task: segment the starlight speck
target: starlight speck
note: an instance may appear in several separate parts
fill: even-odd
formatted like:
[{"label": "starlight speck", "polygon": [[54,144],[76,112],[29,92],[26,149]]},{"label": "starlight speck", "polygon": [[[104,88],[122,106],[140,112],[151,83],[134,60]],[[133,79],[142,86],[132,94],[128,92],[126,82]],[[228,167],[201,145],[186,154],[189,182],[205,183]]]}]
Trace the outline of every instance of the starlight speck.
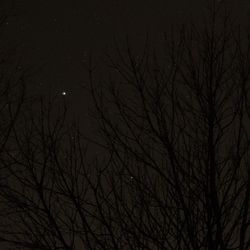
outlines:
[{"label": "starlight speck", "polygon": [[63,90],[62,95],[65,96],[66,94],[65,90],[64,92]]}]

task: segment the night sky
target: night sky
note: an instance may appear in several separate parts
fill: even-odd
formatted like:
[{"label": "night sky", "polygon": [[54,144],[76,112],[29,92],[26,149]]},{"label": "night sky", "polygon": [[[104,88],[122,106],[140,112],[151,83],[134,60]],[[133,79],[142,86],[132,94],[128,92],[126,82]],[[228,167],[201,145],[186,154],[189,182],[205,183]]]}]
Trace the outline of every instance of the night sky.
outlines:
[{"label": "night sky", "polygon": [[[164,34],[172,24],[178,25],[191,19],[196,23],[200,22],[203,13],[206,9],[209,0],[0,0],[0,14],[7,15],[8,17],[0,30],[0,48],[14,50],[14,56],[19,65],[19,69],[30,72],[27,94],[33,96],[40,94],[47,96],[55,96],[67,101],[70,107],[70,116],[74,118],[79,117],[81,131],[94,140],[99,139],[94,130],[96,123],[91,121],[89,111],[93,106],[91,97],[83,87],[89,83],[88,75],[84,67],[87,63],[89,55],[93,55],[101,73],[106,52],[112,51],[115,38],[120,46],[124,46],[127,35],[136,52],[144,45],[147,33],[150,41],[150,45],[158,49],[163,43]],[[238,23],[250,24],[250,0],[217,0],[230,7]],[[137,162],[136,154],[134,166],[139,169],[136,165],[144,164],[143,160]],[[102,155],[93,146],[91,153]],[[158,151],[154,149],[150,160],[150,166],[154,151],[158,156]],[[158,165],[158,159],[155,160],[152,165]],[[125,147],[121,142],[122,155]],[[161,155],[166,152],[159,150]],[[151,135],[146,135],[146,141]],[[174,158],[170,154],[169,159]],[[124,154],[127,154],[127,148]]]},{"label": "night sky", "polygon": [[[142,1],[134,0],[67,0],[24,0],[16,1],[6,0],[3,4],[5,10],[9,10],[10,16],[5,25],[5,36],[8,46],[16,47],[21,66],[25,68],[38,68],[33,76],[32,92],[47,94],[51,92],[56,95],[61,95],[64,91],[66,95],[61,98],[67,98],[75,113],[80,116],[86,129],[88,119],[87,111],[91,101],[81,87],[88,79],[83,68],[90,51],[98,58],[104,54],[108,47],[112,47],[114,37],[119,37],[121,42],[127,34],[133,42],[139,44],[144,41],[146,32],[155,42],[154,47],[160,41],[163,33],[171,23],[176,24],[188,18],[192,15],[198,20],[197,16],[204,10],[207,1],[201,0],[146,0]],[[250,20],[248,15],[250,4],[247,0],[224,1],[231,6],[239,19]]]}]

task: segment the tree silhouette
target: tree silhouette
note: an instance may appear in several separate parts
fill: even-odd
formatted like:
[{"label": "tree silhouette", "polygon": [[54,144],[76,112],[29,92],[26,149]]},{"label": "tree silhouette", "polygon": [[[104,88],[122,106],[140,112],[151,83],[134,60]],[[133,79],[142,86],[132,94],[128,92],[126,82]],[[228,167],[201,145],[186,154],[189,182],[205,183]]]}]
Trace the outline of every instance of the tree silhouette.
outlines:
[{"label": "tree silhouette", "polygon": [[91,91],[95,102],[101,134],[105,139],[111,159],[108,172],[102,176],[107,179],[111,192],[107,194],[100,183],[96,184],[97,196],[101,205],[99,212],[103,219],[103,225],[106,229],[104,238],[110,237],[110,249],[250,249],[249,230],[249,190],[250,186],[249,163],[249,32],[235,26],[227,12],[222,15],[221,4],[216,4],[209,11],[202,25],[186,24],[181,27],[178,32],[171,32],[165,35],[165,53],[160,57],[146,44],[140,58],[133,53],[128,41],[124,50],[117,44],[117,59],[110,57],[111,72],[107,81],[95,84],[94,71],[90,68]]},{"label": "tree silhouette", "polygon": [[[4,188],[4,184],[7,178],[8,174],[8,170],[2,161],[5,157],[6,152],[10,152],[12,150],[11,141],[11,136],[20,116],[21,116],[24,103],[28,101],[26,94],[26,86],[29,80],[29,72],[24,69],[20,67],[20,63],[17,59],[16,51],[6,45],[5,41],[4,30],[5,25],[8,20],[8,16],[3,14],[1,10],[0,19],[0,37],[1,35],[0,43],[1,47],[0,52],[0,157],[1,161],[0,168],[0,189]],[[0,209],[1,218],[5,211],[5,205],[4,200],[0,199],[1,204]],[[4,220],[1,219],[0,225],[1,231],[4,227]],[[0,244],[2,248],[3,240],[0,237]]]},{"label": "tree silhouette", "polygon": [[89,90],[92,95],[95,106],[95,118],[99,126],[100,145],[105,149],[105,157],[100,157],[90,160],[84,143],[86,138],[81,132],[77,123],[71,124],[67,122],[67,104],[59,113],[56,108],[57,101],[47,103],[41,98],[39,108],[27,108],[11,133],[11,150],[6,150],[1,160],[2,164],[8,171],[0,192],[6,211],[6,226],[0,233],[0,237],[13,247],[23,249],[192,249],[236,249],[243,250],[250,249],[249,226],[249,191],[250,187],[249,156],[249,93],[250,33],[235,25],[227,12],[222,16],[221,4],[214,4],[205,17],[202,25],[185,24],[178,30],[172,30],[165,36],[163,53],[159,56],[149,45],[148,39],[140,56],[132,51],[128,39],[124,49],[116,42],[116,56],[108,56],[109,68],[107,80],[96,80],[97,72],[89,63]]}]

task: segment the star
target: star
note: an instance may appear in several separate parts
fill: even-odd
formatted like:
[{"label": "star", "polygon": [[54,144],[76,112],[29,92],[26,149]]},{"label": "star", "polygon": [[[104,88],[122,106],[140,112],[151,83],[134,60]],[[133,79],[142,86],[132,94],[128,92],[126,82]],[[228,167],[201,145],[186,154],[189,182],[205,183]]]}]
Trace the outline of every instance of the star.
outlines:
[{"label": "star", "polygon": [[67,94],[64,90],[62,93],[63,97],[64,96]]}]

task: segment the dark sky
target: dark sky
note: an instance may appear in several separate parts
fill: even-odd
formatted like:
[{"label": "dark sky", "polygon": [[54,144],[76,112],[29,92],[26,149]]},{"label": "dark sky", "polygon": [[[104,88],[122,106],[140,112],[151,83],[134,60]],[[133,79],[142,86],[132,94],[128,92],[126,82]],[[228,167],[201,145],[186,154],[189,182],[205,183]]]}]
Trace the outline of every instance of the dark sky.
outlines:
[{"label": "dark sky", "polygon": [[[10,12],[15,14],[15,17],[10,18],[6,24],[6,34],[9,46],[17,46],[19,49],[19,56],[24,67],[38,67],[43,64],[41,69],[34,75],[34,83],[33,87],[35,91],[46,93],[51,89],[54,94],[61,95],[65,90],[66,96],[76,112],[80,113],[82,118],[85,118],[89,101],[79,86],[87,80],[83,68],[83,64],[87,57],[91,49],[97,57],[105,52],[106,47],[111,46],[114,36],[118,36],[124,39],[126,34],[135,42],[143,41],[146,31],[152,37],[158,39],[167,28],[168,23],[176,23],[181,20],[190,16],[190,13],[199,14],[205,6],[207,1],[203,0],[118,0],[21,0],[16,1],[5,0],[5,7],[8,8],[12,5]],[[250,6],[249,1],[243,0],[231,0],[230,4],[240,17],[246,14]]]}]

